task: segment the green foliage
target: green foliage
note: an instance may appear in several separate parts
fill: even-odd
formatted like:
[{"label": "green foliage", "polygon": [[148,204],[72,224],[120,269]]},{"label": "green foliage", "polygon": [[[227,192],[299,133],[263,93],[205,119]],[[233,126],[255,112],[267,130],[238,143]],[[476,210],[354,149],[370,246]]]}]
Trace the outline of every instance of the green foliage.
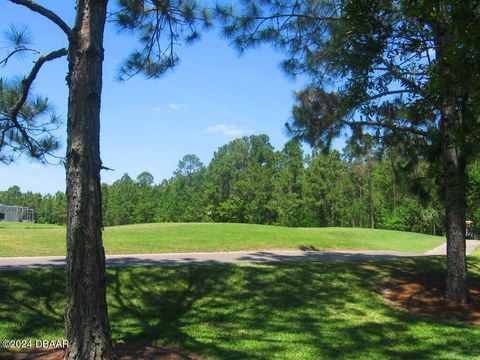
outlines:
[{"label": "green foliage", "polygon": [[322,226],[351,226],[352,224],[359,224],[358,220],[352,222],[351,216],[356,216],[348,212],[352,201],[355,197],[353,185],[349,177],[348,164],[342,161],[339,152],[333,152],[331,153],[314,156],[306,172],[307,184],[307,195],[310,202],[309,204],[317,218],[317,225]]},{"label": "green foliage", "polygon": [[37,221],[40,223],[56,224],[61,225],[66,223],[66,209],[67,201],[65,193],[61,192],[57,192],[53,195],[48,194],[45,196],[41,197],[40,194],[35,194],[38,200],[37,204],[25,205],[33,209],[37,209]]},{"label": "green foliage", "polygon": [[124,174],[121,179],[114,182],[102,196],[103,197],[102,202],[104,209],[104,224],[108,226],[113,225],[127,224],[136,220],[137,214],[136,204],[138,200],[138,194],[136,190],[137,184],[132,180],[128,174]]},{"label": "green foliage", "polygon": [[177,65],[179,61],[176,48],[183,42],[190,43],[200,38],[199,30],[211,26],[211,20],[209,12],[206,8],[198,6],[194,1],[188,1],[172,0],[168,1],[148,0],[118,0],[116,10],[113,15],[113,20],[118,26],[120,30],[129,31],[138,37],[141,47],[130,55],[121,67],[119,77],[126,80],[139,73],[143,73],[147,78],[159,77]]},{"label": "green foliage", "polygon": [[[372,227],[372,220],[375,228],[444,234],[442,205],[435,189],[435,180],[430,174],[425,161],[419,162],[412,167],[409,159],[404,156],[393,146],[364,146],[369,142],[352,144],[343,155],[336,151],[326,152],[314,151],[311,156],[305,156],[300,143],[294,140],[287,142],[281,151],[275,151],[265,134],[236,139],[218,149],[210,163],[206,166],[193,154],[186,155],[179,162],[176,170],[171,178],[155,184],[152,174],[144,171],[133,180],[127,173],[112,184],[102,184],[102,207],[105,226],[159,222],[224,222],[268,224],[296,227],[334,226],[355,227]],[[54,195],[43,195],[23,192],[16,186],[0,193],[0,204],[31,206],[36,210],[38,223],[64,224],[66,215],[66,201],[64,193],[58,192]],[[469,196],[469,214],[477,221],[479,212],[477,164],[470,169]]]},{"label": "green foliage", "polygon": [[474,228],[476,233],[479,234],[480,232],[480,159],[476,158],[469,166],[467,170],[468,178],[467,177],[468,184],[467,189],[467,218],[474,221]]},{"label": "green foliage", "polygon": [[11,113],[13,109],[22,95],[23,90],[21,81],[6,81],[0,77],[0,163],[8,164],[16,160],[23,153],[36,160],[44,161],[59,147],[59,143],[54,134],[54,130],[58,129],[59,125],[59,119],[55,114],[47,98],[38,96],[29,95],[15,119],[12,119]]},{"label": "green foliage", "polygon": [[197,156],[192,154],[188,154],[182,158],[179,162],[173,178],[161,186],[160,206],[156,214],[156,221],[162,221],[193,222],[203,220],[205,216],[204,189],[205,168],[203,164]]},{"label": "green foliage", "polygon": [[17,186],[13,186],[5,191],[0,191],[0,204],[9,205],[23,206],[31,208],[35,210],[36,222],[40,223],[57,224],[65,224],[66,218],[66,195],[62,192],[58,192],[53,195],[49,194],[45,195],[30,192],[22,193],[20,188]]},{"label": "green foliage", "polygon": [[272,199],[273,180],[276,174],[276,157],[267,135],[257,135],[234,140],[228,144],[223,146],[215,153],[206,173],[207,198],[211,201],[208,215],[213,221],[232,222],[259,223],[272,224],[275,220],[275,215],[269,205]]},{"label": "green foliage", "polygon": [[[411,170],[412,188],[402,187],[403,197],[394,196],[394,205],[375,195],[374,180],[374,162],[359,163],[359,196],[364,202],[352,202],[357,211],[366,203],[368,207],[368,225],[384,227],[436,232],[440,224],[446,223],[449,242],[461,244],[466,205],[465,192],[466,168],[479,153],[480,89],[480,34],[478,30],[480,2],[459,0],[441,1],[343,0],[263,0],[259,1],[241,0],[238,6],[218,6],[217,11],[224,24],[224,33],[241,51],[265,42],[282,48],[286,57],[283,66],[287,74],[306,74],[312,82],[297,97],[287,129],[294,138],[308,142],[313,148],[327,152],[335,138],[347,133],[352,142],[364,140],[366,134],[382,145],[398,144],[397,149],[402,148],[403,160],[410,160],[408,166],[396,166],[392,180],[393,188],[397,189],[398,169]],[[466,259],[457,250],[462,247],[450,246],[448,260],[448,292],[450,297],[464,300],[466,292],[452,296],[453,279],[462,272],[459,278],[466,279],[465,266],[457,265]],[[335,208],[327,203],[328,196],[324,192],[319,196],[327,206],[319,207],[317,212],[322,219],[334,218]],[[420,191],[432,183],[416,176],[417,168],[429,165],[428,174],[436,190]],[[475,181],[470,178],[468,203],[470,214],[474,200]],[[445,206],[445,222],[438,206],[438,201]],[[460,288],[468,288],[462,279]]]},{"label": "green foliage", "polygon": [[277,224],[285,226],[311,226],[315,223],[314,214],[308,206],[306,186],[305,159],[301,145],[296,141],[292,140],[287,142],[278,157],[278,172],[275,183],[273,195],[270,207],[277,212]]},{"label": "green foliage", "polygon": [[[58,149],[59,144],[55,131],[59,128],[60,122],[47,97],[35,95],[30,91],[31,83],[36,76],[35,67],[40,66],[44,61],[48,61],[48,55],[41,55],[37,61],[31,73],[25,76],[11,80],[0,77],[0,163],[10,164],[24,154],[33,159],[44,162],[53,157],[53,152]],[[2,48],[2,53],[6,48],[6,55],[0,54],[0,67],[4,67],[16,58],[23,58],[31,54],[40,54],[40,52],[32,47],[33,40],[28,27],[20,25],[11,25],[3,34],[8,45]]]}]

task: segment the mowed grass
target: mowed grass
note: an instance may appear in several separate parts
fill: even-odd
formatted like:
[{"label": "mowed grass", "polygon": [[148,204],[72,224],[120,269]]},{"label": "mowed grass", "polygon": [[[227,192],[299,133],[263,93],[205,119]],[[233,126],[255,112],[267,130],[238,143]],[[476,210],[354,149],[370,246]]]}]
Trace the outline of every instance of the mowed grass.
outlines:
[{"label": "mowed grass", "polygon": [[[241,224],[199,223],[158,223],[156,224],[144,224],[110,227],[105,228],[103,238],[107,254],[161,253],[168,252],[200,252],[271,249],[308,249],[331,250],[340,249],[363,250],[390,250],[422,253],[441,244],[445,238],[423,234],[395,231],[352,228],[291,228],[276,226]],[[0,256],[40,256],[65,254],[65,227],[52,225],[0,223]]]},{"label": "mowed grass", "polygon": [[[379,282],[384,278],[413,274],[424,276],[444,276],[444,259],[438,258],[407,258],[392,260],[362,262],[358,261],[314,262],[303,263],[299,262],[256,265],[194,265],[123,268],[108,268],[108,303],[114,341],[118,343],[163,345],[198,353],[205,359],[258,360],[285,359],[307,360],[330,359],[480,359],[480,327],[427,316],[414,315],[389,306],[379,294]],[[42,269],[19,271],[2,271],[0,278],[0,339],[64,339],[63,322],[65,274],[63,270]],[[480,260],[472,259],[470,266],[470,280],[472,284],[480,282]]]}]

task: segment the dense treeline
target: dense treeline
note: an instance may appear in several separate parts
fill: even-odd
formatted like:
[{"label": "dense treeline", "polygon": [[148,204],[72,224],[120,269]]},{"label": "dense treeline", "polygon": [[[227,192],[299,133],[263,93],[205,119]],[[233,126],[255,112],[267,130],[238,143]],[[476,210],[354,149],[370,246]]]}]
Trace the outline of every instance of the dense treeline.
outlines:
[{"label": "dense treeline", "polygon": [[[205,166],[196,155],[187,155],[180,160],[172,178],[155,185],[153,175],[144,171],[133,180],[127,173],[112,184],[102,184],[104,220],[104,226],[154,222],[201,222],[205,221],[271,224],[290,226],[333,226],[370,227],[440,234],[444,232],[442,204],[435,190],[435,179],[424,162],[411,160],[401,154],[401,149],[375,144],[370,137],[361,143],[348,144],[342,154],[336,150],[325,153],[313,151],[312,155],[305,155],[301,145],[294,141],[287,142],[281,151],[275,151],[266,135],[257,135],[234,140],[218,149],[209,165]],[[64,193],[43,195],[29,192],[23,194],[17,186],[0,193],[0,203],[28,206],[37,210],[37,222],[62,224],[65,220],[66,197]],[[470,165],[468,189],[469,217],[480,220],[480,160]]]},{"label": "dense treeline", "polygon": [[5,191],[0,191],[0,204],[24,206],[35,209],[35,215],[36,221],[40,223],[65,224],[66,216],[66,197],[65,193],[59,191],[52,195],[51,194],[43,195],[39,193],[27,192],[23,194],[18,186],[13,186]]}]

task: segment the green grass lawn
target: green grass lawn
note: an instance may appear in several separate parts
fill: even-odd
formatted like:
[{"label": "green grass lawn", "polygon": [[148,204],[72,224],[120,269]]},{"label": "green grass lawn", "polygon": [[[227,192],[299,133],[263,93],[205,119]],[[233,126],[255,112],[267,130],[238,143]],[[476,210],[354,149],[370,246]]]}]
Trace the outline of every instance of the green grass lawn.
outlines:
[{"label": "green grass lawn", "polygon": [[[111,227],[107,227],[104,232],[104,242],[107,254],[221,251],[272,249],[296,249],[303,248],[369,250],[392,250],[422,253],[441,244],[445,238],[421,234],[396,231],[346,228],[290,228],[275,226],[240,224],[194,223],[162,223],[160,224],[145,224]],[[65,255],[65,228],[60,226],[35,224],[0,223],[0,256],[28,256]]]},{"label": "green grass lawn", "polygon": [[[113,268],[108,270],[108,302],[114,342],[137,343],[172,346],[184,350],[198,353],[206,359],[257,360],[290,359],[480,359],[480,327],[433,317],[410,314],[389,306],[378,293],[378,282],[387,277],[418,273],[422,276],[442,276],[444,272],[444,260],[437,258],[406,258],[402,259],[365,262],[315,262],[253,265],[207,265]],[[2,271],[0,278],[0,339],[63,339],[64,281],[64,270],[35,269],[20,271]],[[472,259],[470,264],[471,284],[480,282],[480,260]]]}]

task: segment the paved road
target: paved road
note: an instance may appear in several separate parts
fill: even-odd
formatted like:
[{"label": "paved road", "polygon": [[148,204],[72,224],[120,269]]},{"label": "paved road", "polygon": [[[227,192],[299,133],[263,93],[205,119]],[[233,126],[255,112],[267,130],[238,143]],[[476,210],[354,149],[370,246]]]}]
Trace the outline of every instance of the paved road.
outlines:
[{"label": "paved road", "polygon": [[[424,254],[400,252],[396,251],[320,251],[307,249],[303,250],[293,250],[289,251],[281,250],[249,251],[221,252],[186,253],[141,254],[107,255],[107,266],[113,267],[147,265],[172,264],[188,264],[192,263],[205,264],[255,262],[314,261],[341,260],[364,260],[388,258],[441,255],[446,255],[446,245],[444,244]],[[12,270],[32,268],[42,268],[65,267],[65,256],[45,256],[43,257],[0,257],[0,270]],[[480,241],[467,240],[467,254],[471,253],[476,247],[480,245]]]},{"label": "paved road", "polygon": [[[480,240],[466,240],[466,254],[468,255],[472,253],[480,244]],[[446,243],[445,243],[427,252],[426,251],[425,255],[446,255]]]},{"label": "paved road", "polygon": [[[311,250],[301,251],[249,251],[227,252],[201,253],[139,254],[113,255],[107,255],[107,266],[122,266],[172,264],[182,264],[191,263],[208,264],[254,262],[310,261],[341,260],[364,260],[382,258],[390,258],[416,256],[422,256],[422,254],[390,251],[338,251],[328,252]],[[48,256],[44,257],[12,257],[0,258],[0,270],[13,270],[30,268],[59,267],[65,267],[65,257],[61,256]]]}]

